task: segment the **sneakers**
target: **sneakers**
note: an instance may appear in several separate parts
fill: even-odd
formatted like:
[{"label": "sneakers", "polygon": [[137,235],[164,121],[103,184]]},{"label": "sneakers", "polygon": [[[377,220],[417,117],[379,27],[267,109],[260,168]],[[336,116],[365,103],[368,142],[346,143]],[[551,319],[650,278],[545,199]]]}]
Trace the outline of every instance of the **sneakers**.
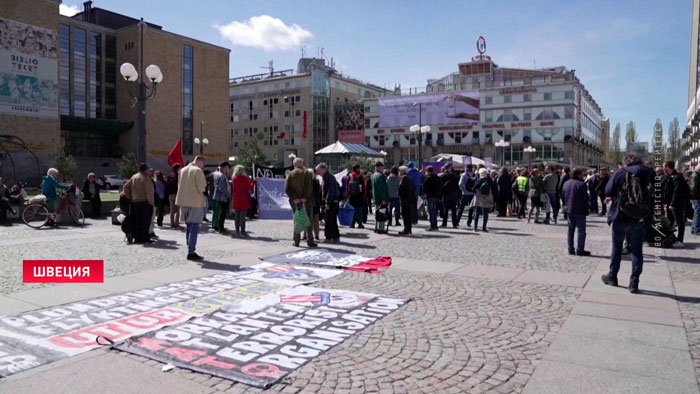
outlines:
[{"label": "sneakers", "polygon": [[629,292],[633,294],[637,294],[640,292],[638,286],[638,284],[630,284],[628,287]]},{"label": "sneakers", "polygon": [[578,256],[584,256],[582,257],[590,256],[591,254],[591,252],[584,250],[580,251],[577,251],[576,254]]},{"label": "sneakers", "polygon": [[189,253],[187,256],[187,260],[195,261],[199,261],[203,260],[203,257],[198,255],[199,254],[193,253]]},{"label": "sneakers", "polygon": [[676,241],[672,246],[674,248],[684,248],[684,243],[680,241]]},{"label": "sneakers", "polygon": [[618,284],[617,278],[612,278],[608,275],[602,275],[601,280],[602,278],[603,283],[617,288]]}]

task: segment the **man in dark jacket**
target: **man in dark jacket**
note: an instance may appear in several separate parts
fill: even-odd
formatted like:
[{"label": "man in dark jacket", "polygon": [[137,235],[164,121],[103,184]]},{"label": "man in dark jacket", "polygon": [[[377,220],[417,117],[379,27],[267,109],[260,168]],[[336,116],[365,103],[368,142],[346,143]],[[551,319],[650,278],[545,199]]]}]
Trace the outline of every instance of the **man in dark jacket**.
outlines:
[{"label": "man in dark jacket", "polygon": [[404,228],[399,234],[402,235],[407,235],[412,233],[411,207],[416,205],[417,197],[415,186],[412,178],[408,174],[409,169],[405,166],[401,166],[399,169],[401,179],[399,185],[398,191],[401,205],[401,209]]},{"label": "man in dark jacket", "polygon": [[511,202],[512,196],[512,180],[506,167],[503,167],[500,174],[497,179],[498,194],[497,203],[498,217],[506,217],[507,205]]},{"label": "man in dark jacket", "polygon": [[324,235],[327,242],[337,243],[340,242],[340,236],[337,219],[338,214],[339,190],[339,186],[334,176],[329,172],[328,172],[326,163],[319,163],[316,168],[318,175],[322,177],[323,184],[322,189],[322,203],[325,205],[324,210],[325,214],[324,219],[325,226],[324,231]]},{"label": "man in dark jacket", "polygon": [[355,210],[355,212],[352,223],[350,227],[354,229],[356,222],[359,228],[364,228],[363,221],[364,214],[363,209],[367,195],[367,190],[366,183],[361,170],[360,165],[357,164],[352,167],[352,172],[347,176],[346,185],[347,200]]},{"label": "man in dark jacket", "polygon": [[[290,204],[294,213],[298,210],[305,209],[306,213],[310,220],[310,224],[305,231],[308,246],[312,248],[318,246],[314,241],[313,230],[311,221],[313,217],[312,207],[313,191],[313,176],[306,171],[304,167],[304,163],[303,159],[296,157],[293,162],[294,169],[287,176],[285,183],[285,192],[289,198]],[[299,246],[301,234],[295,231],[293,235],[294,246]]]},{"label": "man in dark jacket", "polygon": [[[559,183],[558,190],[560,198],[562,195],[563,187],[565,184],[570,178],[570,168],[568,167],[564,167],[562,171],[562,175]],[[563,212],[563,217],[566,221],[567,220],[567,216],[566,209],[564,209]]]},{"label": "man in dark jacket", "polygon": [[84,200],[89,200],[91,204],[91,216],[94,218],[99,218],[101,213],[100,185],[96,181],[96,177],[94,173],[90,173],[84,182],[81,190],[84,196]]},{"label": "man in dark jacket", "polygon": [[[585,250],[586,228],[586,217],[589,213],[587,187],[583,181],[585,172],[581,169],[577,168],[573,170],[571,179],[563,186],[563,198],[568,214],[568,235],[567,239],[568,247],[568,252],[570,255],[589,256],[590,252]],[[577,229],[578,235],[576,249],[574,249],[574,234]]]},{"label": "man in dark jacket", "polygon": [[437,223],[437,202],[440,195],[441,185],[440,180],[434,172],[434,168],[431,166],[427,166],[426,171],[427,175],[423,183],[423,191],[426,196],[427,202],[430,225],[428,231],[434,231],[438,230]]},{"label": "man in dark jacket", "polygon": [[448,212],[449,214],[451,211],[453,227],[458,227],[458,223],[456,205],[457,193],[459,189],[459,177],[452,172],[452,164],[450,163],[444,164],[443,171],[439,176],[441,184],[442,219],[443,217],[442,227],[446,227],[448,220]]},{"label": "man in dark jacket", "polygon": [[677,241],[673,247],[683,247],[686,219],[685,210],[690,198],[690,192],[689,187],[683,175],[679,173],[675,170],[675,163],[671,161],[664,162],[664,172],[667,176],[666,183],[666,191],[667,215],[670,221],[677,225]]},{"label": "man in dark jacket", "polygon": [[[638,177],[642,190],[649,191],[649,186],[654,179],[654,172],[648,167],[644,166],[641,158],[633,152],[626,155],[624,168],[618,169],[606,186],[606,196],[612,199],[607,221],[612,227],[612,245],[610,269],[608,274],[602,276],[603,283],[613,286],[618,286],[617,274],[620,267],[623,243],[627,235],[631,246],[632,258],[632,271],[628,288],[631,293],[639,293],[638,286],[643,267],[643,245],[645,233],[645,219],[633,219],[620,211],[620,196],[624,189],[628,174],[634,177]],[[652,201],[650,194],[647,201]]]},{"label": "man in dark jacket", "polygon": [[606,199],[605,194],[605,188],[610,179],[610,176],[606,167],[602,167],[599,172],[598,178],[598,182],[596,186],[596,192],[597,196],[600,200],[601,206],[601,212],[598,216],[605,216],[607,213],[607,206],[605,202]]}]

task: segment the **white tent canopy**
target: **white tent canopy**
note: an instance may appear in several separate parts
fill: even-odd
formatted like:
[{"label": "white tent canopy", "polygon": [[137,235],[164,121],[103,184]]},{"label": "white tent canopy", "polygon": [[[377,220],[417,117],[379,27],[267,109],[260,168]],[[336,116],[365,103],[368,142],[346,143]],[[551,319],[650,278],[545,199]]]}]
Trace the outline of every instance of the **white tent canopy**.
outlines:
[{"label": "white tent canopy", "polygon": [[382,154],[366,146],[361,144],[351,143],[336,141],[335,143],[325,147],[315,152],[315,155],[364,155],[374,157],[383,157]]},{"label": "white tent canopy", "polygon": [[[436,162],[447,162],[451,161],[454,167],[459,169],[463,167],[463,162],[464,158],[470,157],[465,155],[453,154],[441,153],[430,158],[431,161]],[[485,165],[485,161],[471,155],[471,163],[476,166],[477,165]]]}]

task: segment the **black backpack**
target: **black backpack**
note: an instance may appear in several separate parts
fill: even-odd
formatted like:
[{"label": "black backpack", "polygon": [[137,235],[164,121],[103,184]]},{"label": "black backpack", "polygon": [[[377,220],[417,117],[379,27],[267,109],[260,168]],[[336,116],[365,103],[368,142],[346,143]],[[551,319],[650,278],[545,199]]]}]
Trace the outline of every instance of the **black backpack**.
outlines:
[{"label": "black backpack", "polygon": [[627,171],[624,182],[619,194],[619,208],[621,213],[630,218],[636,220],[641,220],[647,218],[653,210],[649,193],[642,183],[642,178],[628,171]]},{"label": "black backpack", "polygon": [[348,185],[349,197],[353,197],[357,198],[358,197],[363,197],[363,186],[361,180],[359,176],[351,176]]},{"label": "black backpack", "polygon": [[479,188],[479,190],[480,194],[485,196],[490,194],[491,192],[491,186],[490,186],[488,181],[486,180],[484,180],[481,184]]}]

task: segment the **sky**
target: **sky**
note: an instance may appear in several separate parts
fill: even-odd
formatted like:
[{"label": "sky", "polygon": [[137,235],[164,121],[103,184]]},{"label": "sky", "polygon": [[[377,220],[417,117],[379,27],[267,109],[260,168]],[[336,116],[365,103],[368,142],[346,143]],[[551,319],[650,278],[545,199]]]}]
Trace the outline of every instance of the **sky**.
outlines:
[{"label": "sky", "polygon": [[[276,70],[295,69],[303,45],[308,56],[320,57],[320,47],[326,59],[333,58],[337,69],[347,75],[389,88],[399,84],[402,88],[425,87],[427,79],[440,77],[457,70],[457,63],[468,61],[477,54],[475,43],[478,36],[485,36],[487,43],[486,53],[501,67],[543,68],[563,65],[574,70],[611,122],[611,133],[617,122],[621,124],[624,138],[625,123],[635,121],[640,140],[650,140],[655,120],[660,118],[665,132],[674,116],[684,125],[687,103],[691,0],[595,0],[577,1],[545,0],[473,0],[469,1],[365,0],[256,0],[94,0],[92,5],[161,25],[165,30],[230,48],[230,77],[261,73],[272,59]],[[64,0],[60,12],[68,14],[82,8],[82,1]]]}]

